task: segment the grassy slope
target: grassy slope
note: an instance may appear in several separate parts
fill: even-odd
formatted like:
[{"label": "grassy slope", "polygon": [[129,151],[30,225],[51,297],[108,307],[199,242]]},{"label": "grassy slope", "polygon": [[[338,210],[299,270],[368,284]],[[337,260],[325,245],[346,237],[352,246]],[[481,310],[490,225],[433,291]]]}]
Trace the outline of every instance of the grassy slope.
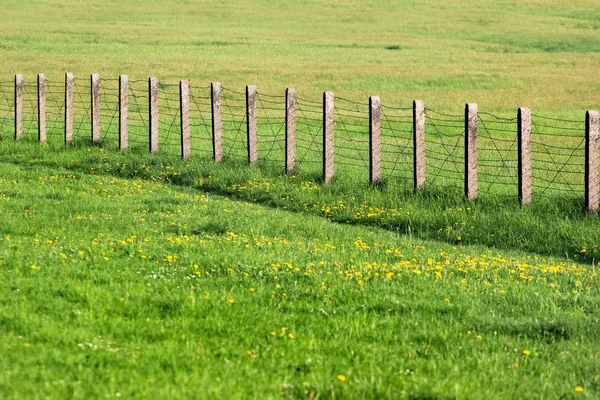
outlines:
[{"label": "grassy slope", "polygon": [[124,73],[140,80],[152,75],[171,82],[184,78],[200,83],[220,81],[233,88],[252,83],[270,92],[281,92],[290,85],[306,97],[318,96],[323,90],[334,90],[345,97],[363,100],[370,94],[381,94],[383,101],[405,101],[420,98],[432,107],[460,110],[466,101],[479,102],[481,110],[514,112],[521,105],[540,111],[574,113],[581,118],[582,110],[598,108],[596,67],[600,61],[600,17],[594,0],[560,1],[445,1],[413,1],[351,2],[331,1],[280,3],[268,1],[234,2],[116,1],[93,2],[71,1],[11,1],[3,6],[4,21],[0,29],[0,69],[3,81],[19,71],[33,78],[37,72],[46,72],[50,78],[61,79],[67,69],[84,78],[94,71],[108,77]]},{"label": "grassy slope", "polygon": [[[270,170],[211,165],[195,160],[186,165],[166,156],[121,155],[105,149],[59,149],[1,142],[0,205],[0,392],[6,397],[50,397],[160,396],[371,397],[451,398],[456,397],[574,397],[577,385],[585,388],[580,397],[596,398],[600,389],[598,339],[600,299],[594,262],[599,253],[598,218],[583,217],[580,202],[551,200],[521,211],[515,201],[490,198],[465,204],[458,193],[431,192],[418,196],[398,196],[394,189],[362,190],[341,175],[333,186],[320,187],[310,174],[287,180]],[[0,82],[21,71],[30,82],[39,71],[58,81],[67,68],[82,78],[95,71],[107,77],[125,73],[138,80],[153,74],[168,82],[187,77],[200,84],[216,79],[235,89],[252,82],[272,93],[291,85],[310,99],[331,88],[344,97],[364,100],[370,93],[398,103],[421,97],[433,107],[460,112],[465,101],[478,101],[482,110],[511,112],[519,105],[581,119],[583,109],[597,108],[600,17],[593,1],[552,1],[350,2],[227,2],[145,2],[7,1],[0,30]],[[581,265],[551,257],[565,256],[587,264]],[[218,195],[237,197],[250,203],[228,200]]]},{"label": "grassy slope", "polygon": [[[187,187],[178,172],[183,163],[134,154],[120,155],[96,147],[60,150],[24,143],[4,143],[0,196],[4,216],[1,222],[0,316],[0,391],[7,397],[37,396],[68,397],[140,396],[233,397],[311,397],[510,398],[540,396],[575,396],[575,387],[584,386],[583,397],[594,398],[600,388],[598,338],[600,298],[595,267],[514,252],[420,240],[378,227],[332,223],[322,217],[223,198],[206,190],[217,191],[216,184],[200,191]],[[228,178],[228,165],[213,170],[213,175]],[[199,163],[184,170],[202,170]],[[132,176],[128,180],[111,174]]]}]

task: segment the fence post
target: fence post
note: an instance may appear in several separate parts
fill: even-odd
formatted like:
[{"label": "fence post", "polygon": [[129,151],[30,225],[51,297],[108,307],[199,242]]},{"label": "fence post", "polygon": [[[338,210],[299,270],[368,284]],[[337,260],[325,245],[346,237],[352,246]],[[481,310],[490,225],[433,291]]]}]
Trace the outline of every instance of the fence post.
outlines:
[{"label": "fence post", "polygon": [[14,136],[15,140],[21,140],[23,133],[23,76],[19,74],[15,75],[14,102],[15,123]]},{"label": "fence post", "polygon": [[527,108],[519,108],[518,112],[518,192],[519,200],[521,205],[529,205],[532,200],[532,174],[531,151],[531,111]]},{"label": "fence post", "polygon": [[72,73],[66,73],[65,78],[65,128],[64,135],[65,145],[71,144],[73,140],[73,110],[74,88],[74,78]]},{"label": "fence post", "polygon": [[420,100],[415,100],[413,103],[413,167],[414,189],[416,191],[423,189],[425,187],[426,179],[426,166],[425,143],[425,109],[424,102]]},{"label": "fence post", "polygon": [[190,118],[190,107],[189,102],[190,92],[189,81],[183,79],[180,83],[180,114],[181,136],[181,155],[184,160],[189,158],[191,151]]},{"label": "fence post", "polygon": [[323,97],[323,179],[324,183],[329,183],[334,175],[334,92],[324,92]]},{"label": "fence post", "polygon": [[154,153],[158,152],[159,128],[159,121],[158,94],[158,79],[154,77],[150,77],[148,83],[149,81],[149,152]]},{"label": "fence post", "polygon": [[599,166],[598,162],[599,140],[599,111],[586,111],[586,125],[585,170],[585,203],[586,211],[590,214],[597,212],[599,205]]},{"label": "fence post", "polygon": [[211,82],[211,99],[212,121],[212,131],[213,153],[213,158],[215,162],[221,162],[223,154],[222,145],[222,130],[221,107],[221,84],[218,82]]},{"label": "fence post", "polygon": [[369,117],[370,121],[369,128],[369,150],[370,154],[369,173],[371,185],[376,185],[381,178],[381,143],[380,102],[380,96],[369,96]]},{"label": "fence post", "polygon": [[37,98],[38,106],[38,141],[41,143],[45,143],[47,138],[47,128],[46,120],[47,122],[46,101],[46,76],[41,72],[38,76],[37,82],[38,94]]},{"label": "fence post", "polygon": [[120,75],[119,78],[119,149],[124,151],[128,149],[128,75]]},{"label": "fence post", "polygon": [[257,135],[256,114],[256,87],[252,85],[248,85],[246,88],[246,111],[247,133],[248,162],[251,165],[258,161]]},{"label": "fence post", "polygon": [[286,174],[291,175],[294,173],[296,166],[296,119],[295,114],[297,101],[295,89],[291,88],[286,88],[286,104],[285,137],[286,145],[285,150],[286,170]]},{"label": "fence post", "polygon": [[476,199],[478,194],[478,106],[474,103],[467,103],[465,109],[465,177],[464,186],[466,198],[470,200]]},{"label": "fence post", "polygon": [[100,140],[100,78],[98,74],[92,74],[90,83],[91,85],[90,91],[91,97],[91,134],[92,144],[98,144]]}]

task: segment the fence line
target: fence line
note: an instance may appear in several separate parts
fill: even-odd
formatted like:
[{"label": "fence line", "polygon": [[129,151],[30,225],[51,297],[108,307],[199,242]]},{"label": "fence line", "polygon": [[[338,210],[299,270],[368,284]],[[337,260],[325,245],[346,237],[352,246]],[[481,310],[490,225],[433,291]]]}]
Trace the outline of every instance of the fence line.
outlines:
[{"label": "fence line", "polygon": [[229,89],[214,81],[210,86],[197,87],[184,80],[176,84],[164,83],[153,77],[145,81],[131,81],[125,74],[116,79],[106,79],[92,73],[89,80],[74,78],[73,74],[66,72],[64,82],[48,80],[44,74],[38,74],[35,84],[16,74],[13,81],[0,81],[0,139],[11,135],[16,141],[36,133],[39,143],[53,142],[61,135],[66,146],[87,135],[92,144],[115,142],[119,150],[147,146],[149,153],[176,152],[184,159],[200,154],[217,162],[227,159],[245,159],[249,165],[259,162],[276,163],[288,176],[302,170],[320,173],[325,184],[333,180],[336,164],[349,178],[363,174],[370,184],[396,185],[417,190],[435,186],[462,188],[465,197],[471,201],[481,194],[515,195],[523,206],[530,204],[535,197],[582,196],[588,214],[598,211],[599,194],[598,150],[599,134],[598,111],[587,111],[585,121],[555,118],[532,113],[528,108],[518,108],[516,117],[503,117],[479,111],[476,103],[466,103],[464,116],[426,108],[422,101],[415,100],[411,107],[395,107],[384,104],[378,96],[372,96],[364,103],[333,96],[333,92],[325,92],[321,102],[297,97],[294,88],[287,88],[283,94],[267,94],[248,84],[244,93]]}]

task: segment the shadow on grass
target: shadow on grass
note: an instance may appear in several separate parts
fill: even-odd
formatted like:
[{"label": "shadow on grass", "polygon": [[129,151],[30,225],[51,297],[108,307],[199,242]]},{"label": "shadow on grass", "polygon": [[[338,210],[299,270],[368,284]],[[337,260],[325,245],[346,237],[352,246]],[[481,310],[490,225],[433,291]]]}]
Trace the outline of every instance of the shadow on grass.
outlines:
[{"label": "shadow on grass", "polygon": [[[141,151],[118,152],[104,143],[91,147],[88,140],[81,139],[67,148],[23,143],[3,145],[0,149],[2,158],[27,169],[39,165],[90,174],[102,174],[125,178],[132,178],[166,182],[179,186],[253,202],[278,209],[321,216],[337,223],[378,227],[416,238],[442,241],[457,245],[476,244],[494,248],[526,251],[542,255],[563,257],[580,262],[594,263],[599,257],[600,232],[598,216],[587,216],[583,209],[583,198],[563,197],[535,199],[531,206],[521,207],[516,197],[505,193],[482,193],[478,199],[473,201],[466,200],[459,186],[430,186],[415,193],[411,185],[385,180],[375,186],[360,183],[364,178],[345,173],[341,170],[332,182],[324,185],[321,174],[314,171],[299,172],[295,176],[287,177],[279,166],[264,162],[249,168],[244,162],[227,161],[217,164],[211,161],[194,158],[183,162],[174,154],[145,154]],[[169,206],[164,204],[155,204],[156,208]],[[218,226],[213,235],[221,230]],[[209,233],[214,229],[207,227]]]}]

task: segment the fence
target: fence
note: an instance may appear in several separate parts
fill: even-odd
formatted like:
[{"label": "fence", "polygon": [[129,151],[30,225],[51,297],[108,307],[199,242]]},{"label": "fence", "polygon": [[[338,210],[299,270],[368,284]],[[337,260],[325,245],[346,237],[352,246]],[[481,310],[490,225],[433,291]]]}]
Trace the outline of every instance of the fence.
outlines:
[{"label": "fence", "polygon": [[261,162],[279,165],[289,175],[301,170],[320,174],[326,184],[336,176],[335,166],[353,180],[362,175],[373,185],[384,183],[421,190],[427,187],[462,188],[467,199],[476,199],[481,192],[516,196],[523,205],[531,204],[533,197],[583,196],[587,213],[595,213],[598,208],[598,166],[599,116],[597,111],[587,111],[585,121],[559,119],[532,113],[528,108],[519,108],[516,117],[495,115],[479,111],[475,103],[466,104],[464,116],[425,108],[423,101],[414,101],[411,107],[396,107],[383,104],[378,96],[373,96],[365,103],[335,97],[333,92],[325,92],[321,102],[297,97],[294,89],[289,88],[281,95],[262,93],[254,86],[247,86],[245,92],[234,91],[215,82],[208,86],[192,86],[187,80],[176,84],[160,83],[157,78],[133,81],[122,75],[117,79],[106,79],[94,74],[88,79],[79,79],[67,72],[64,82],[49,80],[41,73],[35,81],[26,81],[20,74],[12,81],[0,81],[0,139],[11,136],[18,140],[25,136],[37,135],[39,142],[61,141],[68,146],[76,138],[88,137],[91,143],[103,142],[123,150],[146,147],[150,153],[163,152],[179,153],[183,159],[199,156],[219,162],[225,159],[245,159],[248,164]]}]

